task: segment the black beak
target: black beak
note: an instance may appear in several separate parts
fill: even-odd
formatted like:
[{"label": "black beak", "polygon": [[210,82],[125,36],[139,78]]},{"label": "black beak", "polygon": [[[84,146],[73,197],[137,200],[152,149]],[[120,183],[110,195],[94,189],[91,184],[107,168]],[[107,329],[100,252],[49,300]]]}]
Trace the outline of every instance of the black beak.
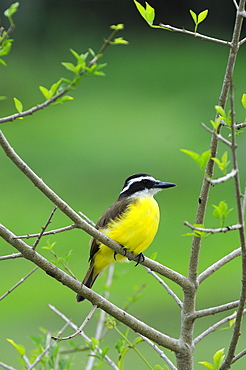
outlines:
[{"label": "black beak", "polygon": [[176,186],[177,185],[173,183],[163,182],[157,181],[159,182],[156,182],[154,186],[155,188],[159,188],[162,189]]}]

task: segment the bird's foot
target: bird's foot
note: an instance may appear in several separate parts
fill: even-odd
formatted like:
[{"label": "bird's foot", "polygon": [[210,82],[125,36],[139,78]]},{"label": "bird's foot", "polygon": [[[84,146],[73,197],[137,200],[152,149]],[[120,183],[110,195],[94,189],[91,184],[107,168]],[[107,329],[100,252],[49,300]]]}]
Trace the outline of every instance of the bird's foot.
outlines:
[{"label": "bird's foot", "polygon": [[[122,245],[121,246],[124,251],[124,256],[126,256],[127,248]],[[114,258],[116,261],[116,257],[117,253],[115,250],[114,254]]]},{"label": "bird's foot", "polygon": [[144,262],[145,258],[143,254],[144,253],[141,253],[136,256],[137,258],[137,263],[135,265],[136,267],[139,263]]}]

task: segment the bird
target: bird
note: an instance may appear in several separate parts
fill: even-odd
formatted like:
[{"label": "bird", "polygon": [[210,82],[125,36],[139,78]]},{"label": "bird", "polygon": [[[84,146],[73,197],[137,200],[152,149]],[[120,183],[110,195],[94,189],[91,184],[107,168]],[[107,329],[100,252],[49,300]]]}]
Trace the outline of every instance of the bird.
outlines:
[{"label": "bird", "polygon": [[[105,211],[96,223],[95,227],[104,234],[122,246],[123,250],[131,252],[138,257],[137,264],[144,260],[143,252],[147,249],[155,237],[158,227],[160,214],[158,205],[153,196],[163,189],[176,186],[176,184],[167,182],[162,182],[147,174],[143,173],[139,173],[131,176],[126,179],[117,200]],[[82,284],[89,288],[92,287],[96,279],[105,269],[109,265],[117,261],[127,261],[126,257],[116,252],[93,237],[91,243],[89,260],[90,264]],[[77,302],[85,301],[83,295],[77,294]]]}]

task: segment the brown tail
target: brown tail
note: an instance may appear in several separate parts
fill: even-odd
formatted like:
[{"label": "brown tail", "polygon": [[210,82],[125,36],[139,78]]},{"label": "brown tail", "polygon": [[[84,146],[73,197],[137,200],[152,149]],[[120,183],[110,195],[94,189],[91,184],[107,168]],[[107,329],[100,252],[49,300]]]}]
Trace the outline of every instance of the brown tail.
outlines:
[{"label": "brown tail", "polygon": [[[94,265],[93,261],[92,261],[84,279],[82,282],[82,284],[89,288],[91,288],[93,285],[98,275],[99,274],[94,275]],[[77,294],[76,298],[77,302],[80,302],[85,300],[85,297],[81,296],[82,295]]]}]

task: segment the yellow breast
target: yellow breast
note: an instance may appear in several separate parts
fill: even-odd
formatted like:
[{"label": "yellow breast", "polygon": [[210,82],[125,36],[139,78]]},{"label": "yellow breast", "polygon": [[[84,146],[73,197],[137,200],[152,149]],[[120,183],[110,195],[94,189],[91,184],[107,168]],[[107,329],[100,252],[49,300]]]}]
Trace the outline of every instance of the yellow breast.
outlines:
[{"label": "yellow breast", "polygon": [[157,232],[159,221],[159,208],[157,203],[153,197],[138,197],[129,205],[127,211],[123,213],[121,217],[118,219],[109,223],[106,233],[109,237],[116,241],[135,254],[138,254],[144,251],[151,243]]}]

